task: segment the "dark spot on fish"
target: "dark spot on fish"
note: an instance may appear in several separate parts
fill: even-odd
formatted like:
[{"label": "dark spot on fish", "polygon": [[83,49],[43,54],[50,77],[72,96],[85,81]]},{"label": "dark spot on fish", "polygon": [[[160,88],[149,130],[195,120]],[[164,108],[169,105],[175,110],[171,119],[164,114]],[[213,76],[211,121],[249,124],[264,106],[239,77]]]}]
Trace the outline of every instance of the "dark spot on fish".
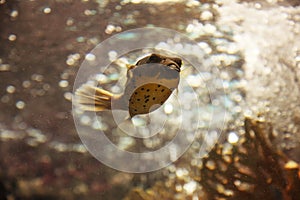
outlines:
[{"label": "dark spot on fish", "polygon": [[134,109],[134,111],[137,111],[137,109]]},{"label": "dark spot on fish", "polygon": [[158,85],[158,87],[161,87],[161,85]]},{"label": "dark spot on fish", "polygon": [[157,89],[154,90],[157,91]]},{"label": "dark spot on fish", "polygon": [[141,90],[144,90],[144,88],[141,88]]},{"label": "dark spot on fish", "polygon": [[137,100],[138,101],[140,101],[139,97]]},{"label": "dark spot on fish", "polygon": [[163,104],[165,102],[161,101],[160,104]]},{"label": "dark spot on fish", "polygon": [[145,90],[148,92],[151,90],[149,89]]},{"label": "dark spot on fish", "polygon": [[162,89],[161,92],[164,92],[165,89]]},{"label": "dark spot on fish", "polygon": [[155,100],[157,98],[154,97],[151,99]]},{"label": "dark spot on fish", "polygon": [[146,106],[147,105],[143,105],[144,109]]},{"label": "dark spot on fish", "polygon": [[148,99],[146,99],[145,102],[146,103],[150,100]]},{"label": "dark spot on fish", "polygon": [[135,94],[138,94],[136,91]]}]

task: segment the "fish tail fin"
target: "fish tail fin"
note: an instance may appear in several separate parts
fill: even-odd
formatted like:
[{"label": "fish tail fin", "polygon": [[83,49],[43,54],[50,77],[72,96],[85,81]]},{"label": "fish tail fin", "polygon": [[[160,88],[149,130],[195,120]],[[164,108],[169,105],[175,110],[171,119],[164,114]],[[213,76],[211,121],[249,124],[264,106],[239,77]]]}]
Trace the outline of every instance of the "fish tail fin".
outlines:
[{"label": "fish tail fin", "polygon": [[115,95],[106,90],[93,86],[86,84],[82,86],[75,92],[75,105],[77,105],[80,109],[88,111],[97,111],[110,110],[111,108],[111,101],[114,96]]}]

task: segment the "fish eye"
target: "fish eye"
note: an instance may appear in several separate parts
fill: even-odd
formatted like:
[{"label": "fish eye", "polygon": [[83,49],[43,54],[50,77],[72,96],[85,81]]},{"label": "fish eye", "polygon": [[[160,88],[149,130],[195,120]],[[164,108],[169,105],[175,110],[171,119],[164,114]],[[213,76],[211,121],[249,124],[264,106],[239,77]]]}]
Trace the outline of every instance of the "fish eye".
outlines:
[{"label": "fish eye", "polygon": [[152,54],[148,59],[147,63],[158,63],[162,61],[163,59],[164,58],[160,58],[162,57],[156,54]]},{"label": "fish eye", "polygon": [[174,60],[180,68],[181,64],[182,66],[182,60],[179,58],[174,58]]}]

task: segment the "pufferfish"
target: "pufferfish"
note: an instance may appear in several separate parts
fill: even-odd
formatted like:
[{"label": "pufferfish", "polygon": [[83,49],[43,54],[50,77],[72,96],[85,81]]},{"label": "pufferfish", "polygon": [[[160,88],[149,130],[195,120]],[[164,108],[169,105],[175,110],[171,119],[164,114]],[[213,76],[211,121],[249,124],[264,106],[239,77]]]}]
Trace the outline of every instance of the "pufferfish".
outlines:
[{"label": "pufferfish", "polygon": [[137,61],[136,65],[129,65],[127,72],[127,80],[123,94],[114,94],[108,91],[98,87],[92,86],[86,84],[80,87],[75,93],[76,101],[80,108],[87,111],[101,111],[114,109],[127,110],[131,118],[137,115],[149,113],[159,108],[169,97],[178,86],[180,79],[180,75],[182,60],[176,57],[169,57],[154,53]]}]

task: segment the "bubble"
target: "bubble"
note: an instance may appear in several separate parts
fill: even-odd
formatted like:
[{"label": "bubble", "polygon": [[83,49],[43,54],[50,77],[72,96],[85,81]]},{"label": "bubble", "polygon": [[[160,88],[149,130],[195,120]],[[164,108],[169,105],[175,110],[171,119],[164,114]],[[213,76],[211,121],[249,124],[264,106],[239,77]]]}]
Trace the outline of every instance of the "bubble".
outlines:
[{"label": "bubble", "polygon": [[115,28],[116,32],[121,32],[122,31],[122,27],[118,26]]},{"label": "bubble", "polygon": [[44,91],[46,90],[40,89],[39,90],[38,89],[36,93],[38,96],[42,96],[45,95],[46,92]]},{"label": "bubble", "polygon": [[75,64],[75,60],[72,58],[68,58],[66,62],[67,65],[71,66]]},{"label": "bubble", "polygon": [[10,85],[8,87],[7,85],[6,91],[11,94],[15,92],[16,90],[16,88],[14,86]]},{"label": "bubble", "polygon": [[90,38],[88,41],[88,45],[89,44],[97,45],[99,43],[99,39],[95,37],[93,37],[94,38]]},{"label": "bubble", "polygon": [[172,165],[168,166],[168,170],[172,173],[174,173],[176,170],[176,166],[174,164],[170,164]]},{"label": "bubble", "polygon": [[89,61],[93,61],[97,58],[96,57],[94,54],[90,53],[87,53],[89,54],[86,54],[85,59]]},{"label": "bubble", "polygon": [[239,113],[243,110],[242,109],[240,106],[235,106],[233,109],[234,112]]},{"label": "bubble", "polygon": [[18,15],[18,11],[16,10],[12,10],[12,12],[10,14],[11,17],[16,18]]},{"label": "bubble", "polygon": [[92,124],[92,128],[96,130],[101,130],[101,126],[102,126],[101,122],[97,121],[94,121]]},{"label": "bubble", "polygon": [[192,199],[193,200],[199,200],[199,197],[194,195]]},{"label": "bubble", "polygon": [[207,160],[206,167],[210,170],[215,170],[216,169],[216,165],[214,161],[209,160],[208,162]]},{"label": "bubble", "polygon": [[17,101],[16,106],[18,109],[24,109],[25,105],[25,102],[21,101]]},{"label": "bubble", "polygon": [[95,80],[97,80],[100,84],[107,83],[109,80],[107,76],[103,74],[98,74],[95,76]]},{"label": "bubble", "polygon": [[109,77],[110,80],[114,81],[119,79],[119,74],[117,73],[113,73],[115,74],[110,74]]},{"label": "bubble", "polygon": [[63,72],[65,73],[63,73],[60,75],[61,79],[68,79],[69,77],[69,73]]},{"label": "bubble", "polygon": [[33,74],[31,77],[32,80],[39,82],[43,81],[43,77],[44,79],[43,75],[37,74]]},{"label": "bubble", "polygon": [[213,14],[209,11],[205,11],[201,13],[200,19],[204,21],[211,20],[213,18]]},{"label": "bubble", "polygon": [[194,29],[195,28],[193,24],[188,24],[188,26],[186,28],[186,32],[191,33]]},{"label": "bubble", "polygon": [[72,93],[68,92],[64,93],[64,98],[67,100],[71,101],[72,99]]},{"label": "bubble", "polygon": [[116,60],[118,55],[116,51],[109,51],[108,55],[110,60],[111,61],[112,61]]},{"label": "bubble", "polygon": [[47,7],[43,9],[43,11],[46,15],[47,14],[51,13],[51,8]]},{"label": "bubble", "polygon": [[182,186],[180,184],[176,184],[175,189],[177,192],[182,192]]},{"label": "bubble", "polygon": [[68,18],[66,22],[66,25],[69,26],[73,25],[74,23],[74,19],[72,18]]},{"label": "bubble", "polygon": [[220,100],[218,99],[215,99],[211,100],[212,105],[217,106],[221,105],[220,104]]},{"label": "bubble", "polygon": [[63,88],[64,88],[69,86],[69,82],[66,80],[62,80],[59,82],[59,86]]},{"label": "bubble", "polygon": [[[76,63],[80,58],[80,54],[78,53],[74,53],[76,54],[72,54],[68,55],[68,57],[66,61],[66,64],[70,66],[75,65],[73,64],[77,64]],[[84,41],[84,38],[83,39]]]},{"label": "bubble", "polygon": [[43,134],[40,130],[31,128],[27,130],[28,135],[31,136],[34,141],[39,143],[43,143],[47,141],[47,137],[44,135]]},{"label": "bubble", "polygon": [[79,37],[78,38],[77,36],[76,41],[81,43],[85,41],[86,40],[85,37],[81,36]]},{"label": "bubble", "polygon": [[228,142],[232,144],[236,144],[237,143],[239,139],[238,135],[234,132],[230,132],[228,136]]},{"label": "bubble", "polygon": [[117,10],[121,10],[122,8],[122,6],[118,5],[114,8]]},{"label": "bubble", "polygon": [[82,153],[86,153],[87,150],[86,149],[84,146],[85,145],[79,144],[74,144],[72,147],[72,149],[76,152]]},{"label": "bubble", "polygon": [[18,123],[17,127],[18,125],[18,129],[25,130],[27,128],[27,124],[25,122],[22,122]]},{"label": "bubble", "polygon": [[201,5],[199,4],[201,3],[195,0],[191,0],[187,2],[186,5],[188,7],[193,7]]},{"label": "bubble", "polygon": [[160,146],[162,141],[158,138],[154,138],[152,139],[144,139],[143,141],[144,145],[148,148],[155,148],[159,146],[159,144]]},{"label": "bubble", "polygon": [[176,175],[178,178],[182,178],[188,175],[189,174],[188,170],[183,168],[180,168],[176,170]]},{"label": "bubble", "polygon": [[31,86],[31,82],[28,80],[24,81],[23,80],[22,86],[25,88],[29,88]]},{"label": "bubble", "polygon": [[39,96],[41,96],[45,95],[46,92],[42,89],[37,90],[37,93],[35,93]]},{"label": "bubble", "polygon": [[65,152],[68,148],[66,144],[61,143],[57,142],[52,142],[49,146],[53,148],[57,151],[61,152]]},{"label": "bubble", "polygon": [[1,101],[3,103],[8,103],[10,99],[11,98],[7,95],[3,95],[5,96],[2,96]]},{"label": "bubble", "polygon": [[10,71],[10,67],[11,68],[9,64],[0,64],[0,71]]},{"label": "bubble", "polygon": [[142,0],[131,0],[131,3],[136,4],[138,4],[142,2]]},{"label": "bubble", "polygon": [[80,118],[80,122],[85,125],[90,125],[91,121],[91,118],[88,116],[85,115]]},{"label": "bubble", "polygon": [[205,24],[204,27],[204,31],[209,34],[211,34],[215,33],[217,29],[216,26],[215,26],[211,24]]},{"label": "bubble", "polygon": [[126,149],[132,145],[134,144],[135,140],[131,137],[122,137],[119,139],[118,146],[118,147],[122,149]]},{"label": "bubble", "polygon": [[186,192],[188,195],[194,194],[192,193],[196,190],[197,186],[197,183],[195,181],[191,181],[189,182],[185,184],[184,184],[183,188]]},{"label": "bubble", "polygon": [[237,102],[243,101],[242,100],[243,97],[239,94],[237,94],[233,96],[233,100],[235,100]]},{"label": "bubble", "polygon": [[199,42],[198,44],[205,52],[205,53],[209,54],[212,52],[212,48],[209,46],[210,45],[205,42]]},{"label": "bubble", "polygon": [[0,135],[0,140],[4,140],[15,139],[22,139],[24,137],[24,133],[23,135],[22,133],[9,130],[1,130]]},{"label": "bubble", "polygon": [[18,37],[14,34],[10,34],[8,38],[10,42],[11,41],[15,41],[17,38]]},{"label": "bubble", "polygon": [[140,126],[145,126],[146,125],[146,121],[143,119],[137,116],[134,116],[132,119],[132,121],[133,125],[137,127]]},{"label": "bubble", "polygon": [[115,93],[119,93],[123,90],[118,86],[116,85],[111,88],[111,92]]},{"label": "bubble", "polygon": [[290,160],[285,164],[285,168],[288,169],[298,169],[299,168],[299,164],[298,164],[295,162],[291,160]]},{"label": "bubble", "polygon": [[198,87],[202,85],[203,83],[203,82],[200,75],[189,75],[186,79],[186,80],[190,86],[194,87]]},{"label": "bubble", "polygon": [[76,54],[72,54],[72,56],[75,60],[79,60],[81,57],[79,53],[74,53]]},{"label": "bubble", "polygon": [[96,15],[97,13],[97,11],[96,10],[92,10],[86,9],[84,12],[85,15],[88,16]]},{"label": "bubble", "polygon": [[171,114],[173,111],[173,105],[171,103],[167,103],[164,107],[164,112],[167,114]]},{"label": "bubble", "polygon": [[106,30],[105,28],[105,33],[108,34],[114,33],[112,32],[115,30],[115,26],[113,25],[107,25]]}]

